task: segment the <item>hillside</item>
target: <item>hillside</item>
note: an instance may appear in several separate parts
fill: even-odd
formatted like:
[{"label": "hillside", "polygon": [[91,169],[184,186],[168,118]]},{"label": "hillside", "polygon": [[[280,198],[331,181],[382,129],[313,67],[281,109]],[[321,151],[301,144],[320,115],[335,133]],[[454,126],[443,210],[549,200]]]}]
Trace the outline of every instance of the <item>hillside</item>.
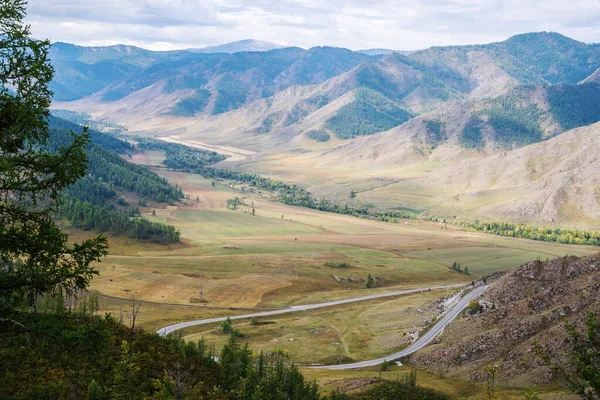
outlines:
[{"label": "hillside", "polygon": [[[183,196],[181,189],[173,187],[164,179],[144,168],[130,163],[117,155],[117,153],[131,152],[134,148],[129,144],[106,134],[91,130],[91,141],[86,150],[88,161],[88,168],[86,176],[66,189],[63,193],[62,201],[56,212],[56,217],[67,219],[72,227],[99,232],[109,232],[115,235],[125,235],[133,239],[165,244],[179,242],[179,233],[171,226],[150,222],[140,217],[140,207],[146,207],[153,204],[178,202]],[[68,146],[72,140],[70,131],[81,132],[82,126],[54,117],[50,120],[49,139],[44,148],[52,153],[62,146]]]},{"label": "hillside", "polygon": [[[402,164],[403,155],[394,151],[395,144],[404,141],[413,143],[413,153],[434,158],[453,156],[461,158],[461,149],[470,149],[483,150],[489,154],[508,149],[518,148],[545,140],[571,129],[600,121],[600,85],[593,83],[576,85],[532,86],[518,86],[510,89],[500,96],[492,98],[448,102],[434,111],[421,115],[406,124],[384,133],[362,141],[341,146],[330,152],[330,156],[344,158],[347,151],[361,151],[364,160],[380,165],[384,165],[393,159]],[[388,151],[375,151],[380,147],[387,147]],[[441,144],[443,150],[432,151]],[[369,157],[368,154],[379,154],[375,157]]]},{"label": "hillside", "polygon": [[600,68],[597,70],[592,74],[580,83],[592,83],[590,82],[600,83]]},{"label": "hillside", "polygon": [[600,160],[600,124],[596,124],[566,132],[552,139],[515,150],[485,157],[466,160],[403,182],[403,186],[408,190],[413,190],[419,187],[439,188],[440,197],[436,201],[445,205],[452,197],[453,205],[459,209],[473,209],[477,214],[502,219],[533,221],[545,224],[557,224],[572,221],[597,227],[597,222],[600,218],[600,205],[597,199],[597,190],[600,177],[597,173]]},{"label": "hillside", "polygon": [[[597,197],[600,160],[600,123],[567,131],[548,140],[512,150],[495,149],[486,139],[486,147],[476,150],[461,147],[460,141],[463,129],[449,129],[447,124],[441,129],[447,140],[436,148],[426,143],[425,133],[430,131],[431,120],[424,117],[411,120],[400,127],[374,136],[364,137],[309,158],[314,162],[320,160],[315,168],[346,168],[350,171],[363,169],[387,179],[382,182],[390,182],[383,188],[371,187],[362,191],[358,198],[364,202],[399,203],[414,207],[426,207],[431,213],[445,215],[458,215],[463,219],[485,219],[523,221],[540,225],[583,226],[597,229],[600,216],[600,204]],[[449,107],[456,119],[455,126],[468,126],[471,122],[470,109],[460,104]],[[483,134],[490,135],[484,127]]]},{"label": "hillside", "polygon": [[437,343],[412,356],[411,362],[419,366],[448,375],[481,382],[485,378],[484,365],[497,364],[499,368],[498,379],[502,384],[517,386],[548,383],[552,380],[551,371],[533,354],[533,346],[536,341],[558,358],[566,349],[564,319],[581,328],[589,311],[600,312],[600,287],[597,283],[600,278],[600,254],[586,258],[566,257],[543,262],[532,261],[494,280],[480,299],[480,303],[494,308],[475,315],[458,319],[446,329]]}]

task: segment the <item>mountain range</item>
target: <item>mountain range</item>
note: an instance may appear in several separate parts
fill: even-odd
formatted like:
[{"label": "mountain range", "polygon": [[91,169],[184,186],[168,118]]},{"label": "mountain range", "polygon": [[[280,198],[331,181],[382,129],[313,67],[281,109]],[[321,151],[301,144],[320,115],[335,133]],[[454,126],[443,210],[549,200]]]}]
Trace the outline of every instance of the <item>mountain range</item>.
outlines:
[{"label": "mountain range", "polygon": [[[56,69],[54,108],[88,112],[98,119],[120,123],[135,131],[224,146],[234,146],[257,154],[242,162],[229,163],[231,167],[267,173],[301,184],[318,193],[343,200],[350,188],[358,189],[358,201],[380,207],[421,206],[433,213],[534,221],[546,224],[565,223],[595,227],[600,211],[597,179],[592,175],[577,172],[581,162],[593,162],[600,115],[600,44],[584,44],[554,32],[541,32],[513,36],[505,41],[483,45],[435,47],[406,54],[384,50],[356,52],[334,47],[297,48],[272,48],[249,41],[248,48],[267,50],[235,52],[236,45],[213,48],[217,53],[194,51],[155,52],[128,46],[92,48],[56,43],[50,56]],[[513,177],[501,169],[500,157],[512,161],[504,167],[520,166]],[[548,163],[566,164],[560,171],[537,165],[541,154]],[[576,139],[592,139],[585,150]]]}]

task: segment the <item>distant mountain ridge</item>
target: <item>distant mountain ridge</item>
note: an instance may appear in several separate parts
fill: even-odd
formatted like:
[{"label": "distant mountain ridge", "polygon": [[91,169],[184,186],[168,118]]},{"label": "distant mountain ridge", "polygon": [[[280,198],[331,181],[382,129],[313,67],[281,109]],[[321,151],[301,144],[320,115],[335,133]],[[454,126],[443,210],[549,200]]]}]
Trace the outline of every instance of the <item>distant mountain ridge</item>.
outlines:
[{"label": "distant mountain ridge", "polygon": [[381,48],[372,48],[370,49],[358,50],[358,52],[365,54],[374,56],[379,55],[386,55],[390,54],[395,53],[406,55],[416,52],[416,50],[409,51],[403,50],[396,50]]},{"label": "distant mountain ridge", "polygon": [[286,46],[272,42],[250,39],[238,41],[224,44],[199,48],[189,49],[189,51],[199,53],[227,53],[231,54],[241,52],[253,52],[255,51],[259,52],[280,49],[289,46]]},{"label": "distant mountain ridge", "polygon": [[[355,133],[337,133],[338,137],[350,138],[359,135],[369,135],[393,128],[405,122],[405,118],[389,118],[373,105],[357,104],[327,114],[327,119],[311,118],[310,126],[302,126],[304,120],[328,104],[330,109],[356,90],[368,89],[381,98],[376,104],[388,103],[388,110],[398,108],[403,113],[414,116],[430,112],[450,101],[471,101],[488,98],[496,98],[512,88],[522,85],[574,84],[585,80],[593,82],[600,64],[600,46],[582,43],[555,33],[543,32],[512,36],[507,41],[482,45],[434,47],[405,55],[395,52],[373,56],[336,47],[317,47],[306,49],[291,47],[257,52],[213,53],[207,51],[232,51],[258,47],[271,48],[270,44],[249,40],[206,49],[206,53],[195,51],[153,52],[130,46],[113,46],[88,48],[60,43],[51,50],[57,73],[52,85],[57,100],[70,101],[93,95],[90,100],[117,107],[119,118],[136,109],[146,109],[142,114],[194,117],[201,115],[219,115],[239,109],[259,120],[239,127],[244,130],[274,135],[284,131],[289,135],[291,126],[297,133],[337,126]],[[517,107],[507,115],[505,110],[490,116],[496,134],[490,139],[504,147],[522,146],[551,136],[539,124],[543,115],[536,111],[537,99],[529,109]],[[286,107],[273,109],[274,101],[290,87],[306,87],[304,96],[285,98]],[[269,98],[267,109],[257,112],[255,103]],[[480,147],[476,137],[461,141],[467,146]],[[347,108],[352,106],[363,117],[351,118]],[[443,142],[442,131],[435,133],[434,143]],[[474,116],[472,134],[477,134],[478,117]],[[563,128],[570,129],[584,124],[585,120]],[[396,123],[380,123],[383,118]],[[499,136],[500,129],[508,132]],[[511,102],[522,102],[512,97]],[[587,123],[597,122],[592,117]]]}]

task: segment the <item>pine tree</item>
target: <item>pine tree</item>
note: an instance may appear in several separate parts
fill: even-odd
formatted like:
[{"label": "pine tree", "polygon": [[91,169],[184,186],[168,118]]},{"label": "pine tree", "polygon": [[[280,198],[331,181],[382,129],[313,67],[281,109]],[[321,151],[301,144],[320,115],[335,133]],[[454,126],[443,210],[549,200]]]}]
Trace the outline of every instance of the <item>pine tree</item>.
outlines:
[{"label": "pine tree", "polygon": [[103,391],[101,386],[93,379],[88,386],[88,388],[86,396],[86,400],[103,400],[106,398]]},{"label": "pine tree", "polygon": [[115,364],[115,368],[113,385],[111,389],[111,398],[126,400],[140,398],[140,392],[139,382],[142,377],[140,374],[140,368],[135,361],[135,355],[131,353],[131,349],[127,341],[123,341],[121,347],[121,360]]},{"label": "pine tree", "polygon": [[371,288],[375,287],[375,281],[371,274],[369,274],[367,279],[366,286],[367,288]]},{"label": "pine tree", "polygon": [[32,302],[39,295],[45,293],[63,292],[67,295],[86,288],[97,270],[90,265],[106,255],[107,241],[101,236],[73,245],[68,244],[68,237],[52,220],[52,213],[62,190],[75,182],[85,174],[87,160],[84,150],[90,138],[86,128],[81,134],[72,133],[71,143],[53,152],[45,151],[40,148],[48,141],[48,122],[51,93],[48,87],[54,72],[48,60],[49,42],[31,39],[29,26],[23,24],[26,4],[25,0],[1,0],[0,5],[0,52],[2,60],[0,100],[0,297],[8,298],[15,294],[25,296]]}]

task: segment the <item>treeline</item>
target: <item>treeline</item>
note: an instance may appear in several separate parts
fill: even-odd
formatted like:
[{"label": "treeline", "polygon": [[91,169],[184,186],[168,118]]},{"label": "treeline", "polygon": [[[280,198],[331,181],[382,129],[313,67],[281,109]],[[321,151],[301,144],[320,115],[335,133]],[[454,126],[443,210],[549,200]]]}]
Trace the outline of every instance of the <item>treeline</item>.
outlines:
[{"label": "treeline", "polygon": [[149,241],[153,243],[166,244],[178,243],[180,240],[180,233],[172,226],[149,221],[143,218],[136,218],[139,214],[139,209],[135,208],[130,208],[126,210],[118,210],[112,205],[107,206],[103,205],[95,205],[89,202],[71,198],[67,196],[59,206],[57,211],[57,215],[68,219],[74,227],[86,230],[92,230],[102,232],[108,232],[115,235],[122,234],[126,234],[129,238],[138,240]]},{"label": "treeline", "polygon": [[569,229],[536,227],[528,224],[519,224],[503,222],[483,222],[479,221],[471,222],[464,221],[459,223],[460,226],[496,235],[529,239],[533,240],[566,244],[574,244],[600,246],[600,232],[594,231],[571,230]]},{"label": "treeline", "polygon": [[485,144],[482,133],[484,122],[476,115],[472,115],[467,122],[463,128],[460,134],[458,139],[461,146],[467,148],[473,148],[475,149],[482,148]]},{"label": "treeline", "polygon": [[326,142],[330,140],[330,136],[328,132],[324,130],[311,130],[306,133],[307,137],[314,140],[318,142]]},{"label": "treeline", "polygon": [[398,222],[399,219],[414,218],[414,215],[401,211],[392,210],[388,211],[377,211],[369,209],[365,207],[354,207],[344,203],[340,203],[329,201],[325,199],[314,199],[310,193],[301,188],[296,185],[292,185],[260,176],[255,174],[248,174],[243,172],[220,169],[206,166],[202,166],[193,171],[210,179],[223,179],[235,181],[246,184],[255,188],[276,193],[279,197],[279,201],[286,205],[299,206],[317,210],[347,215],[374,220],[388,222]]},{"label": "treeline", "polygon": [[225,159],[225,157],[214,152],[194,148],[176,143],[172,143],[156,139],[136,137],[139,147],[143,150],[161,150],[165,151],[165,160],[161,163],[167,167],[167,168],[184,172],[193,172],[200,166],[216,163]]},{"label": "treeline", "polygon": [[[133,239],[148,241],[155,243],[166,244],[179,242],[179,233],[174,227],[137,218],[140,214],[139,208],[131,206],[117,194],[117,190],[133,193],[141,198],[140,202],[150,200],[172,204],[184,196],[181,189],[172,186],[164,179],[142,167],[130,163],[99,145],[106,146],[110,149],[131,148],[117,143],[126,143],[108,135],[97,132],[87,146],[88,170],[85,176],[64,190],[60,203],[56,211],[56,217],[67,219],[75,228],[117,234],[124,234]],[[49,139],[43,149],[53,152],[62,146],[67,146],[72,140],[69,130],[81,131],[82,127],[53,117],[50,122]]]},{"label": "treeline", "polygon": [[[162,162],[167,167],[178,171],[196,173],[210,179],[221,179],[234,181],[248,185],[257,189],[276,193],[283,204],[298,206],[324,211],[387,222],[396,222],[400,219],[415,218],[414,215],[400,210],[378,211],[372,210],[365,207],[354,207],[344,203],[338,203],[322,199],[314,199],[310,193],[296,185],[291,185],[255,174],[216,168],[209,166],[211,158],[221,161],[222,156],[215,157],[210,154],[217,154],[193,148],[182,145],[164,142],[159,140],[146,139],[140,141],[140,147],[147,149],[162,149],[173,148],[178,151],[166,151],[166,159]],[[438,220],[434,217],[426,217],[430,220]]]},{"label": "treeline", "polygon": [[405,122],[412,117],[410,114],[382,95],[370,89],[362,88],[356,91],[356,99],[351,103],[341,107],[335,115],[327,121],[325,127],[334,133],[339,139],[347,139],[363,135],[370,135],[379,132],[388,130]]},{"label": "treeline", "polygon": [[196,113],[202,111],[207,106],[210,96],[210,91],[203,89],[197,89],[193,94],[187,97],[180,101],[175,105],[171,111],[172,114],[180,116],[192,116]]},{"label": "treeline", "polygon": [[548,102],[550,106],[550,111],[564,129],[569,130],[577,127],[584,126],[600,121],[600,84],[592,82],[590,83],[575,85],[555,85],[548,88]]},{"label": "treeline", "polygon": [[96,308],[83,306],[70,313],[65,312],[64,299],[51,299],[50,309],[43,307],[47,312],[29,313],[10,312],[0,322],[0,375],[0,398],[79,399],[152,399],[173,400],[177,399],[212,400],[272,400],[433,399],[446,400],[447,396],[429,389],[421,388],[412,381],[400,382],[379,381],[358,396],[335,393],[328,396],[321,395],[317,383],[306,380],[296,366],[288,365],[284,356],[278,353],[261,353],[255,356],[247,345],[241,345],[233,334],[218,354],[203,338],[197,342],[186,341],[176,336],[165,337],[128,328],[108,314],[102,317],[94,315]]},{"label": "treeline", "polygon": [[[295,185],[291,185],[255,174],[250,174],[238,171],[233,171],[211,167],[205,163],[199,162],[195,169],[190,165],[186,165],[186,172],[191,172],[199,174],[209,179],[221,179],[235,181],[257,189],[273,192],[279,196],[279,201],[286,205],[299,206],[326,212],[330,212],[378,221],[396,223],[401,219],[416,219],[434,222],[441,221],[437,216],[423,216],[401,210],[376,211],[365,207],[356,207],[323,199],[314,199],[309,192]],[[600,246],[600,233],[554,228],[540,228],[524,224],[516,224],[499,222],[485,223],[481,222],[453,221],[454,224],[479,231],[502,236],[508,236],[559,243],[590,245]],[[163,163],[177,166],[176,160],[167,160]],[[190,152],[204,152],[204,151],[183,146]],[[172,153],[173,157],[180,153]]]}]

